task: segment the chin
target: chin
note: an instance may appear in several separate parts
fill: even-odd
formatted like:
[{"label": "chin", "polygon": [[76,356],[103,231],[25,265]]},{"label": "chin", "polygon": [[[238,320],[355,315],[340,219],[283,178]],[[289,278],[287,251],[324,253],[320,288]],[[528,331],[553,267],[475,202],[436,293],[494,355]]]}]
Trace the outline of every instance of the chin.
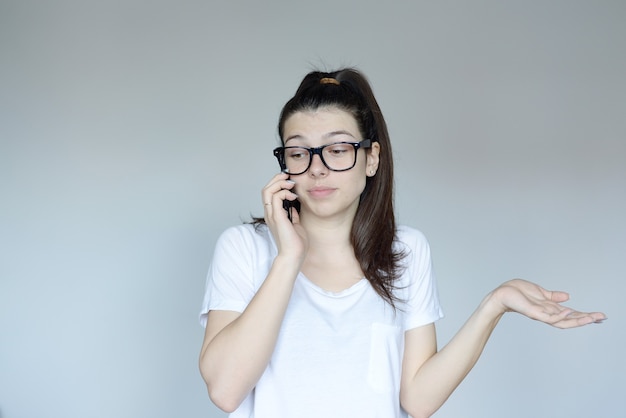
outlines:
[{"label": "chin", "polygon": [[313,217],[328,220],[336,218],[337,219],[342,219],[348,217],[352,219],[354,218],[358,204],[348,206],[338,207],[334,205],[331,208],[330,205],[315,205],[315,207],[302,207],[301,216],[306,217]]}]

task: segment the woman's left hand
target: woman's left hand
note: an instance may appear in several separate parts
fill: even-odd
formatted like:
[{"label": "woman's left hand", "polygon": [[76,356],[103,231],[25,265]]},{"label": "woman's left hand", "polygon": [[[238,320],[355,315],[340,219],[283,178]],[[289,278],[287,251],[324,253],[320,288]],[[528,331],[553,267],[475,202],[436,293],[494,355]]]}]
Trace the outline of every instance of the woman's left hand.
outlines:
[{"label": "woman's left hand", "polygon": [[531,318],[559,328],[571,328],[601,322],[607,318],[605,314],[600,312],[580,312],[560,304],[569,300],[569,294],[561,291],[549,291],[536,284],[520,279],[515,279],[504,283],[495,290],[493,294],[503,307],[504,312],[517,312]]}]

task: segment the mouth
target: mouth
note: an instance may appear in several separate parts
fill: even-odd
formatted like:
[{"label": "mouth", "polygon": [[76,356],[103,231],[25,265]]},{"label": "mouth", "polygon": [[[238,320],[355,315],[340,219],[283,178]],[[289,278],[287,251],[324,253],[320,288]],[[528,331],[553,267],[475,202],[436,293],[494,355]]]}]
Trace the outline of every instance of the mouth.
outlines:
[{"label": "mouth", "polygon": [[310,189],[308,189],[308,194],[313,197],[316,198],[323,198],[328,196],[332,194],[336,189],[334,188],[322,186],[317,186]]}]

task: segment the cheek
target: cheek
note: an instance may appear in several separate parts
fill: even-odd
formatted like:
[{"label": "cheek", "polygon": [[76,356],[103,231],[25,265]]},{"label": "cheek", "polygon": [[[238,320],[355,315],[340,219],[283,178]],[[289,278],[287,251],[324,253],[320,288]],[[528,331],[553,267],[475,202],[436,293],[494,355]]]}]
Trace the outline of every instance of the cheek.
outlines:
[{"label": "cheek", "polygon": [[367,178],[364,173],[363,174],[354,180],[355,184],[355,189],[357,193],[355,193],[359,196],[362,194],[365,189],[366,183]]}]

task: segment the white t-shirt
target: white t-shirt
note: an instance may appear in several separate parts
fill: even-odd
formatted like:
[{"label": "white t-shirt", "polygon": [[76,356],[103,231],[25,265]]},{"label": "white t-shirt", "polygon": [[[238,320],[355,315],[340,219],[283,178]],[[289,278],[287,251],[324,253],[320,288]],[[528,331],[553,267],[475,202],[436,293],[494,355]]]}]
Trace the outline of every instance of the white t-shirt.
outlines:
[{"label": "white t-shirt", "polygon": [[[402,301],[395,310],[376,293],[365,278],[349,288],[336,293],[327,291],[317,286],[300,273],[297,277],[273,355],[264,373],[253,390],[231,417],[236,418],[313,418],[346,417],[375,418],[407,417],[399,402],[400,377],[404,343],[404,331],[434,322],[443,316],[432,269],[429,245],[421,232],[408,227],[400,227],[397,232],[397,244],[407,254],[402,263],[407,267],[397,283],[397,294]],[[230,310],[242,313],[263,282],[277,253],[277,248],[267,226],[246,224],[227,229],[219,238],[207,279],[207,286],[200,317],[201,324],[205,327],[207,314],[211,310]]]}]

